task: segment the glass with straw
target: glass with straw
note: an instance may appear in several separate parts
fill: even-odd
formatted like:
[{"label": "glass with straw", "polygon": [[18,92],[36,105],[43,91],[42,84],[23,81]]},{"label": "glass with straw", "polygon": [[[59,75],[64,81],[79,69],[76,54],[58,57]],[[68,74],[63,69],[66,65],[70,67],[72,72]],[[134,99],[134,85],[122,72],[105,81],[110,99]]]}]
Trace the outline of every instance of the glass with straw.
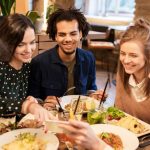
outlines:
[{"label": "glass with straw", "polygon": [[69,113],[69,118],[72,119],[79,120],[79,122],[82,118],[83,110],[83,100],[82,102],[80,97],[82,96],[79,95],[78,99],[72,99],[70,108]]}]

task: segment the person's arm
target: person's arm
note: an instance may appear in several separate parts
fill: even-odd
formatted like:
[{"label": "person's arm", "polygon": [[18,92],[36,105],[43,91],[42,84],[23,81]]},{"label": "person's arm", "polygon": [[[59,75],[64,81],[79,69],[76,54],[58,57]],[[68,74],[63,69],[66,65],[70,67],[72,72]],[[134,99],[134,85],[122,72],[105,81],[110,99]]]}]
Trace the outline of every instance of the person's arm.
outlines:
[{"label": "person's arm", "polygon": [[23,102],[24,101],[19,101],[15,99],[11,100],[13,99],[8,99],[0,97],[0,113],[1,115],[6,114],[12,113],[13,112],[20,113],[21,111],[21,106]]},{"label": "person's arm", "polygon": [[100,139],[98,138],[88,123],[83,122],[74,120],[69,121],[69,124],[60,124],[59,126],[67,131],[67,135],[72,139],[74,140],[77,145],[85,149],[90,150],[113,150],[110,146],[105,143]]},{"label": "person's arm", "polygon": [[21,108],[21,112],[24,114],[30,113],[34,115],[35,119],[39,120],[41,122],[46,121],[44,120],[55,119],[57,118],[55,117],[48,111],[40,105],[39,105],[37,100],[33,97],[32,96],[28,96],[27,98],[23,103]]}]

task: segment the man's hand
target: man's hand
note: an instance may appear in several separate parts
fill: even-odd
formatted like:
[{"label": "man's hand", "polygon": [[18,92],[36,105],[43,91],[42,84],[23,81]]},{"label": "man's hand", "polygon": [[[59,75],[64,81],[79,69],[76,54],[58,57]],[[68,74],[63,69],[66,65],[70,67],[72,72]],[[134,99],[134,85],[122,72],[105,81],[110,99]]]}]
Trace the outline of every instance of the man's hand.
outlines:
[{"label": "man's hand", "polygon": [[[95,91],[95,92],[90,94],[89,96],[98,100],[101,100],[103,94],[103,90],[99,90]],[[105,101],[108,95],[109,94],[105,94],[103,100],[104,101]]]},{"label": "man's hand", "polygon": [[47,109],[48,110],[50,110],[56,107],[56,104],[58,104],[56,98],[56,96],[47,96],[45,100],[44,101],[43,107]]}]

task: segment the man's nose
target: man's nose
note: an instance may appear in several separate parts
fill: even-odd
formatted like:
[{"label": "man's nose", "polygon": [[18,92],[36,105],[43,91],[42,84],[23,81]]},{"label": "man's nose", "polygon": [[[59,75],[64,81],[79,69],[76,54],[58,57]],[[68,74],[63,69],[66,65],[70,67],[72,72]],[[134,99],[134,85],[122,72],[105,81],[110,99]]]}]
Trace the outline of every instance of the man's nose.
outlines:
[{"label": "man's nose", "polygon": [[66,35],[65,40],[67,41],[71,41],[72,39],[70,35]]}]

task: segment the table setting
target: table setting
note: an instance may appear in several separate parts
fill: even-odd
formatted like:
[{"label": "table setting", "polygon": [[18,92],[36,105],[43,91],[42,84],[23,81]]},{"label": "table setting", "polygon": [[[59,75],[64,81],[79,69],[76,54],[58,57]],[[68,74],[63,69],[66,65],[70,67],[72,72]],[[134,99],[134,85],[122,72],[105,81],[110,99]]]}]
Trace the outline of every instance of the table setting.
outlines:
[{"label": "table setting", "polygon": [[[16,137],[18,135],[25,133],[30,133],[34,135],[36,133],[36,137],[44,137],[44,143],[46,140],[46,146],[45,150],[49,149],[54,150],[74,149],[78,149],[77,145],[75,145],[73,141],[67,137],[67,133],[58,126],[61,124],[69,124],[68,119],[75,119],[87,122],[92,125],[91,126],[96,135],[99,135],[104,132],[106,135],[106,132],[114,134],[118,136],[121,140],[123,144],[123,150],[135,150],[133,149],[145,150],[150,144],[149,139],[150,141],[150,125],[134,117],[129,115],[114,107],[105,108],[99,107],[101,102],[91,97],[80,95],[66,95],[68,96],[63,96],[59,102],[56,110],[49,111],[57,116],[58,116],[58,120],[49,120],[45,122],[41,125],[35,120],[33,114],[28,114],[23,117],[17,124],[17,128],[10,128],[9,130],[5,131],[6,133],[1,132],[0,139],[1,143],[0,146],[0,150],[1,150],[3,146],[13,141]],[[11,121],[11,124],[15,123],[15,117],[8,118],[4,118],[0,117],[0,122],[8,125]],[[128,124],[133,124],[134,127],[136,123],[137,127],[141,126],[140,127],[141,131],[136,129],[135,132],[129,128],[133,128]],[[43,126],[45,125],[47,126],[48,130],[47,134],[44,133]],[[76,117],[79,116],[81,117]]]}]

